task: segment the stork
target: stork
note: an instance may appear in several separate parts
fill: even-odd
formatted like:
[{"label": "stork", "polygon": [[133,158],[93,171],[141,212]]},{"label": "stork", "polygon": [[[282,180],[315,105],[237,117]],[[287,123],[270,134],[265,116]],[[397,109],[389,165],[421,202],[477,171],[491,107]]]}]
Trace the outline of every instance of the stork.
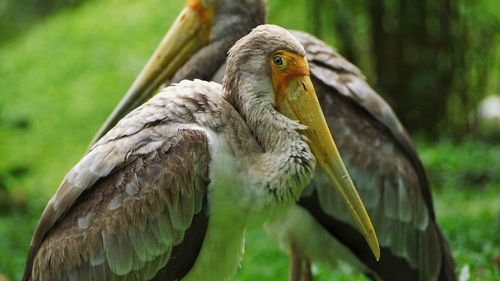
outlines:
[{"label": "stork", "polygon": [[265,25],[258,27],[237,42],[230,50],[223,85],[199,80],[181,82],[164,90],[146,103],[129,113],[95,144],[69,172],[45,208],[31,242],[23,280],[228,280],[236,271],[242,251],[244,230],[248,227],[257,226],[280,215],[296,201],[311,179],[316,161],[345,199],[347,205],[363,230],[375,256],[379,255],[378,242],[367,213],[342,162],[323,116],[313,88],[303,47],[289,32],[277,26]]},{"label": "stork", "polygon": [[[381,258],[378,262],[373,259],[370,248],[364,243],[362,231],[357,229],[356,221],[352,219],[337,193],[330,189],[327,179],[322,171],[318,169],[311,184],[303,193],[299,203],[266,228],[290,255],[291,280],[312,279],[309,268],[310,260],[321,261],[334,267],[338,260],[345,262],[374,280],[455,280],[454,263],[448,244],[436,221],[430,185],[424,168],[408,134],[388,104],[369,86],[360,70],[319,39],[301,31],[290,31],[304,47],[311,71],[311,77],[327,122],[347,166],[365,204],[381,243]],[[217,0],[211,1],[189,0],[186,5],[143,71],[95,137],[98,138],[127,111],[145,101],[163,84],[196,78],[219,81],[222,77],[226,52],[234,42],[265,21],[265,2],[261,0]]]}]

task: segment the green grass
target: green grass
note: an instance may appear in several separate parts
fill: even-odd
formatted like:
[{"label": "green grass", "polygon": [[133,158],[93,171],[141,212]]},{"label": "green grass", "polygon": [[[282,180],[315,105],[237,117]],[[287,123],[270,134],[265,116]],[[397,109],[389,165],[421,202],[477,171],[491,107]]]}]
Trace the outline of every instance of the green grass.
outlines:
[{"label": "green grass", "polygon": [[459,271],[469,267],[471,280],[500,280],[500,150],[500,146],[477,140],[469,139],[458,145],[455,145],[449,141],[443,141],[431,145],[421,142],[421,157],[428,171],[434,190],[435,207],[438,221],[449,240]]},{"label": "green grass", "polygon": [[[93,0],[73,10],[65,10],[0,48],[0,271],[13,280],[20,280],[28,244],[40,213],[66,172],[75,164],[84,152],[91,138],[106,116],[124,93],[151,53],[183,4],[181,0],[168,1],[169,6],[162,0],[135,1],[131,0]],[[459,146],[446,142],[435,144],[421,143],[421,152],[435,186],[436,207],[439,221],[449,238],[459,269],[468,264],[473,280],[493,280],[498,271],[493,265],[492,259],[500,253],[500,186],[499,182],[500,148],[470,140]],[[245,259],[235,280],[283,280],[287,277],[288,259],[260,229],[248,232]],[[307,30],[308,26],[303,16],[307,0],[295,0],[284,9],[270,0],[270,21],[287,27]],[[315,271],[319,280],[366,280],[357,273],[340,273],[317,264]],[[330,43],[334,41],[328,34]]]}]

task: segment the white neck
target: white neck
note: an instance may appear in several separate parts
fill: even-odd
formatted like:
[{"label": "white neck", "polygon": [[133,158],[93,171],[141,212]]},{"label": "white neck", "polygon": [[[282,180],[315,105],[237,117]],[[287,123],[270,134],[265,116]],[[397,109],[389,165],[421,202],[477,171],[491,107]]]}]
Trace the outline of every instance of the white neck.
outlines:
[{"label": "white neck", "polygon": [[280,203],[291,203],[295,202],[311,178],[314,170],[315,160],[304,137],[299,132],[307,128],[295,121],[289,119],[275,110],[273,102],[274,98],[271,81],[256,83],[252,82],[260,78],[250,74],[240,78],[238,88],[243,92],[237,93],[238,97],[234,99],[236,104],[233,104],[245,120],[253,135],[263,149],[263,153],[258,154],[249,170],[255,180],[256,187],[260,189],[260,193],[264,192],[273,195],[268,197],[270,205],[275,205],[277,200]]}]

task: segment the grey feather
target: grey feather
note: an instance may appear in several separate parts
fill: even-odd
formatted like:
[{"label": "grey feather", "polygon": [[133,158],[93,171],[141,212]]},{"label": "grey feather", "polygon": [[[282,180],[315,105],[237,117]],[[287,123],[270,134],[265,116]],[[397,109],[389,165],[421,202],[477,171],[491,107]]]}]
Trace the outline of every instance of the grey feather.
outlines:
[{"label": "grey feather", "polygon": [[[172,248],[183,240],[186,229],[190,227],[196,209],[200,211],[208,182],[197,178],[208,179],[208,145],[206,137],[202,131],[177,130],[178,123],[172,123],[169,119],[181,121],[183,117],[172,115],[164,106],[177,96],[167,93],[151,102],[151,107],[141,107],[121,122],[94,146],[86,156],[68,173],[60,188],[47,207],[33,240],[33,244],[39,253],[34,256],[32,277],[47,280],[59,280],[54,270],[71,278],[105,280],[112,280],[116,274],[125,280],[136,280],[138,276],[152,276],[169,261]],[[200,91],[220,91],[220,86],[209,83],[197,86]],[[171,217],[168,197],[179,196],[175,214]],[[137,121],[162,108],[162,114],[153,114],[154,118],[149,117],[148,122],[154,122],[155,126]],[[194,184],[175,183],[172,173],[191,180]],[[189,163],[196,163],[197,168],[185,169],[181,166],[175,167],[173,163]],[[177,88],[168,88],[178,94],[192,86],[185,84]],[[186,143],[191,147],[183,149],[182,139],[192,139]],[[65,219],[56,224],[63,214]],[[155,272],[146,272],[146,266]],[[172,225],[172,220],[176,222],[175,229]],[[186,162],[183,157],[191,157]],[[65,239],[69,235],[74,238]]]},{"label": "grey feather", "polygon": [[[408,134],[388,104],[366,83],[365,78],[357,68],[320,40],[306,33],[294,31],[293,35],[304,45],[310,67],[314,85],[324,113],[340,152],[366,206],[375,228],[381,246],[388,248],[397,256],[405,259],[426,280],[436,280],[443,258],[452,265],[452,257],[447,253],[442,253],[440,249],[447,248],[445,239],[437,233],[430,191],[427,177]],[[323,188],[324,180],[315,176],[312,185],[317,190],[320,205],[324,212],[337,220],[349,223],[352,227],[356,225],[351,218],[339,213],[340,209],[336,201],[329,197],[327,190]]]},{"label": "grey feather", "polygon": [[131,253],[132,252],[131,245],[126,242],[123,238],[113,235],[107,234],[109,233],[105,230],[102,231],[102,236],[104,248],[106,255],[107,262],[113,273],[121,276],[126,274],[130,272],[132,268],[132,263],[133,259]]}]

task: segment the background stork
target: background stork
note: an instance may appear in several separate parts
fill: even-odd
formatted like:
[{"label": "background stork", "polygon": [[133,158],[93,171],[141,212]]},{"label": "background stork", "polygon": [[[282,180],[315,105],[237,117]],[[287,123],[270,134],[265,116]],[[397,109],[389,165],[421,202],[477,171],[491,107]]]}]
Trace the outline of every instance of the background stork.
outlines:
[{"label": "background stork", "polygon": [[[304,45],[311,70],[312,78],[324,113],[350,171],[370,214],[374,219],[374,225],[381,242],[382,258],[378,263],[373,259],[359,232],[335,193],[326,188],[324,176],[319,170],[311,185],[304,193],[298,205],[282,218],[268,228],[291,256],[291,277],[296,280],[305,272],[310,273],[307,269],[310,259],[322,261],[335,266],[337,259],[345,261],[374,280],[455,280],[454,263],[445,238],[436,222],[429,183],[424,169],[409,136],[387,103],[368,85],[359,69],[317,38],[302,32],[294,31],[293,35]],[[219,0],[215,1],[188,1],[186,6],[148,64],[157,63],[159,51],[170,50],[173,56],[161,58],[161,67],[155,69],[155,75],[143,71],[96,137],[97,138],[118,120],[126,111],[143,102],[163,83],[198,78],[220,80],[226,51],[239,38],[265,19],[265,3],[261,0]],[[143,79],[146,75],[155,79]],[[309,273],[304,278],[311,278]]]},{"label": "background stork", "polygon": [[242,252],[244,231],[247,226],[257,226],[278,215],[295,202],[312,177],[316,160],[345,199],[353,214],[361,224],[374,255],[378,258],[378,243],[371,223],[338,153],[323,116],[312,85],[303,47],[291,34],[278,26],[266,25],[256,28],[231,49],[223,85],[198,80],[186,81],[165,89],[157,96],[129,114],[93,146],[83,158],[67,175],[44,211],[32,240],[23,280],[227,280],[236,270]]}]

